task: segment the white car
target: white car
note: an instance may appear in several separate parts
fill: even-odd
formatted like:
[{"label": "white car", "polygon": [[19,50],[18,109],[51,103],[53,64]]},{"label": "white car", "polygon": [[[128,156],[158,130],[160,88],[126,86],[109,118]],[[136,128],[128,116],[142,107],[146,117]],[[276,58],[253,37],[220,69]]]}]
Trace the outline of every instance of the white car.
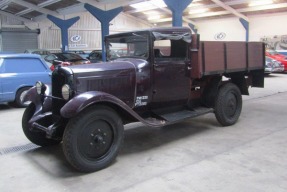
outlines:
[{"label": "white car", "polygon": [[271,58],[267,56],[266,55],[265,68],[265,74],[269,74],[273,72],[283,72],[284,70],[284,65],[283,65],[278,61]]},{"label": "white car", "polygon": [[47,57],[46,56],[51,54],[51,52],[45,49],[26,49],[24,52],[24,53],[37,54],[41,56],[43,58]]}]

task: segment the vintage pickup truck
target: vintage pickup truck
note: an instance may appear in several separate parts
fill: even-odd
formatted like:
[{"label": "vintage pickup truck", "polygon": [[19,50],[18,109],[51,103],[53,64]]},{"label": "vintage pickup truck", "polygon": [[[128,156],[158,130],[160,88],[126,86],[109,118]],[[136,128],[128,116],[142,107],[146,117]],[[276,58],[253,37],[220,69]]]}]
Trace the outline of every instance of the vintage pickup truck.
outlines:
[{"label": "vintage pickup truck", "polygon": [[110,165],[117,156],[124,137],[124,125],[133,122],[141,122],[148,126],[159,127],[208,113],[213,112],[219,123],[225,126],[233,125],[239,118],[242,107],[242,95],[249,95],[248,87],[264,87],[264,80],[265,48],[263,43],[257,42],[222,42],[200,41],[198,34],[192,34],[189,28],[156,28],[110,35],[105,38],[105,43],[108,61],[102,63],[56,68],[52,75],[52,85],[45,85],[39,81],[27,94],[24,101],[32,101],[23,114],[22,124],[24,133],[31,142],[41,146],[53,145],[62,142],[63,151],[69,163],[78,170],[84,172],[97,171]]}]

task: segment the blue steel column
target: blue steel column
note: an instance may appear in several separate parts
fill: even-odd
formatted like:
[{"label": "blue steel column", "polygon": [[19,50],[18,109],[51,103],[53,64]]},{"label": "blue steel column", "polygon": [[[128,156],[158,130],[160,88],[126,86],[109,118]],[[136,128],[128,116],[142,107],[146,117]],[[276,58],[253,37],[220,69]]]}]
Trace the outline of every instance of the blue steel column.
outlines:
[{"label": "blue steel column", "polygon": [[58,18],[51,15],[47,15],[47,18],[51,21],[61,29],[62,49],[61,47],[62,52],[67,51],[68,49],[68,28],[69,28],[81,18],[79,17],[75,17],[67,20],[63,20]]},{"label": "blue steel column", "polygon": [[186,8],[193,0],[164,0],[165,3],[172,12],[172,18],[173,16],[172,25],[175,27],[181,27],[183,22],[182,23],[183,12]]},{"label": "blue steel column", "polygon": [[250,41],[249,40],[249,22],[245,20],[242,18],[239,19],[239,20],[245,29],[246,31],[246,42]]},{"label": "blue steel column", "polygon": [[123,9],[122,7],[121,7],[106,11],[104,11],[93,6],[89,4],[85,4],[84,7],[95,17],[99,20],[101,24],[102,38],[102,56],[103,61],[106,61],[106,53],[105,48],[104,37],[109,34],[109,22],[117,16]]}]

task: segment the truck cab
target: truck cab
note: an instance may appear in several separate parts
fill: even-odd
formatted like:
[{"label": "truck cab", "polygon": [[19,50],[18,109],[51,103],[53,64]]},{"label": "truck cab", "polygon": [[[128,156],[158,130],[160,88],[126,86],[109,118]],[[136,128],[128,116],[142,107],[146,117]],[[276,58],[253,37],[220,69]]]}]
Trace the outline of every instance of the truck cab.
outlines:
[{"label": "truck cab", "polygon": [[[111,35],[106,38],[106,44],[108,56],[108,61],[129,61],[135,64],[136,68],[135,100],[133,108],[148,108],[152,110],[174,106],[182,106],[187,103],[189,95],[190,81],[189,77],[190,63],[190,56],[188,50],[189,44],[191,41],[191,34],[189,28],[173,28],[173,31],[167,30],[165,31],[161,29],[148,31],[133,32],[124,34],[115,35]],[[120,53],[118,55],[108,53]]]}]

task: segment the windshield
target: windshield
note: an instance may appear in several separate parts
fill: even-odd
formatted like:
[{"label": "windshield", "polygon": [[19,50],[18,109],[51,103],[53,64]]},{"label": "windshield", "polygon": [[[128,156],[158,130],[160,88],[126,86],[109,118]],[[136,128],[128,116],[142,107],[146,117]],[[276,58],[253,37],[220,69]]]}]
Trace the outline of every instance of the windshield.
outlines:
[{"label": "windshield", "polygon": [[133,57],[145,59],[148,57],[148,51],[149,53],[148,46],[148,35],[146,34],[142,34],[132,33],[124,36],[116,37],[109,37],[106,39],[107,51],[107,60],[111,60],[119,58]]}]

